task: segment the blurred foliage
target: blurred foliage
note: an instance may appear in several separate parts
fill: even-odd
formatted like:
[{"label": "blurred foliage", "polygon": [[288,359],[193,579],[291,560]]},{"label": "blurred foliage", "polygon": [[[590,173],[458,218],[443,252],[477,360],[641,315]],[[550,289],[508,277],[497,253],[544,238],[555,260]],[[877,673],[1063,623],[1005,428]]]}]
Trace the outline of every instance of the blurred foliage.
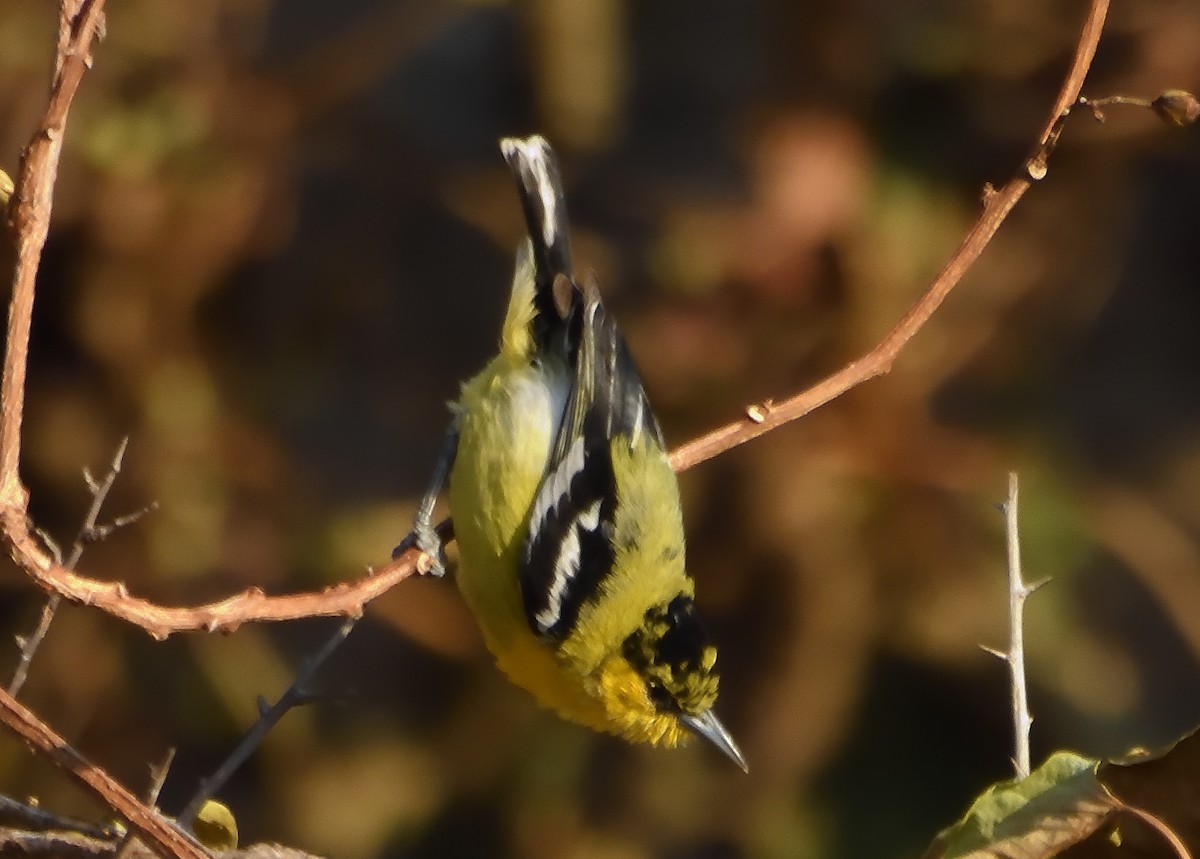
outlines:
[{"label": "blurred foliage", "polygon": [[[117,515],[157,499],[159,511],[85,554],[84,570],[170,604],[215,598],[255,583],[277,593],[358,576],[402,538],[442,437],[447,400],[493,348],[521,219],[495,143],[499,135],[543,131],[562,152],[580,261],[594,269],[629,338],[668,437],[677,444],[764,399],[794,392],[870,348],[919,294],[977,214],[982,186],[1012,175],[1053,98],[1083,15],[1083,0],[895,3],[361,0],[120,0],[72,114],[34,322],[24,469],[38,523],[62,539],[74,534],[87,503],[80,467],[102,468],[124,434],[133,438],[109,511]],[[1005,669],[975,645],[1005,641],[1002,516],[1006,470],[1021,471],[1027,577],[1055,577],[1028,605],[1035,760],[1064,745],[1097,757],[1170,740],[1200,719],[1200,337],[1195,256],[1200,167],[1197,129],[1167,130],[1149,111],[1112,108],[1104,125],[1076,116],[1050,168],[952,298],[900,357],[894,370],[787,428],[684,475],[692,568],[725,672],[720,711],[751,760],[747,778],[703,747],[673,752],[627,747],[546,715],[494,671],[452,586],[411,581],[377,602],[324,674],[321,701],[288,715],[225,794],[245,843],[268,839],[340,857],[915,857],[982,787],[1007,775],[1011,745]],[[169,746],[180,749],[161,804],[176,811],[256,716],[255,695],[277,696],[329,624],[314,622],[157,642],[89,609],[64,608],[34,665],[25,701],[134,789]],[[1200,6],[1184,0],[1116,4],[1087,91],[1092,96],[1200,87]],[[44,103],[54,31],[52,2],[3,0],[0,24],[0,165],[11,173]],[[11,740],[0,744],[0,785],[67,814],[97,810]],[[31,629],[40,597],[11,570],[3,579],[5,630]]]}]

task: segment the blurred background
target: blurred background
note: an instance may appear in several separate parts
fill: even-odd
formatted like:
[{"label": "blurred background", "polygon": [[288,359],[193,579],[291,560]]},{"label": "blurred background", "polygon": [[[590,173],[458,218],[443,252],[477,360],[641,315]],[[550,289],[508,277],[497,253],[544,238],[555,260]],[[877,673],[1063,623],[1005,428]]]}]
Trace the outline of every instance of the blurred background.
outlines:
[{"label": "blurred background", "polygon": [[[1013,175],[1053,101],[1086,9],[1084,0],[945,2],[531,0],[511,3],[438,0],[111,0],[107,34],[72,112],[34,320],[24,465],[37,523],[68,545],[89,503],[80,468],[101,472],[124,435],[130,447],[108,510],[116,516],[157,500],[159,511],[85,553],[82,570],[169,605],[207,601],[255,584],[277,594],[355,578],[389,558],[427,481],[458,384],[493,352],[522,221],[496,138],[542,131],[561,152],[580,267],[593,268],[625,332],[672,446],[738,416],[747,404],[796,392],[871,348],[920,294],[979,212],[982,187]],[[915,857],[987,784],[1012,772],[1007,671],[977,646],[1007,642],[1002,501],[1008,469],[1021,472],[1023,550],[1029,579],[1054,578],[1029,604],[1026,628],[1036,759],[1065,746],[1096,756],[1161,745],[1200,722],[1200,316],[1199,132],[1168,129],[1147,111],[1112,109],[1105,124],[1077,115],[1050,167],[962,284],[886,375],[796,423],[682,475],[691,566],[724,672],[719,710],[751,761],[748,778],[707,748],[637,749],[556,720],[498,675],[451,583],[411,580],[380,599],[318,679],[319,701],[288,715],[225,793],[247,841],[270,840],[344,859],[375,857]],[[179,635],[161,643],[94,610],[64,607],[34,664],[24,701],[134,790],[171,746],[179,750],[161,804],[175,813],[255,719],[257,694],[274,699],[337,621],[247,627],[227,636]],[[1153,96],[1167,87],[1200,88],[1200,5],[1187,0],[1116,3],[1086,93]],[[44,106],[57,11],[49,0],[4,0],[0,14],[0,162],[10,173]],[[12,738],[0,741],[0,790],[67,814],[102,812]],[[10,567],[0,579],[4,641],[33,628],[42,598]],[[18,654],[10,642],[0,662],[6,683]]]}]

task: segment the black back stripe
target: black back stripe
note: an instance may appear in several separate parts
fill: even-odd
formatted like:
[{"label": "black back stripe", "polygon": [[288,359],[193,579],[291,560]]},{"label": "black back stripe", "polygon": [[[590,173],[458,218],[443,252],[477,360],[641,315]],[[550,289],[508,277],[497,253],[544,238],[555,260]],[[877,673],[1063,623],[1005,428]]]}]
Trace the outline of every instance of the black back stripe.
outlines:
[{"label": "black back stripe", "polygon": [[[591,447],[583,446],[583,466],[573,474],[565,493],[555,493],[554,503],[546,503],[540,493],[536,504],[545,510],[545,516],[531,523],[519,574],[524,607],[530,627],[539,634],[560,641],[571,633],[583,604],[598,594],[602,582],[610,574],[615,555],[612,539],[612,524],[616,501],[616,490],[611,458],[607,450],[607,438],[594,436],[602,444]],[[542,491],[552,482],[548,477]]]},{"label": "black back stripe", "polygon": [[582,437],[576,437],[564,458],[549,468],[538,491],[530,517],[530,529],[531,537],[541,531],[545,524],[548,516],[555,513],[559,503],[570,494],[571,483],[584,466],[584,441]]},{"label": "black back stripe", "polygon": [[[640,376],[619,329],[601,302],[594,272],[584,278],[582,289],[585,305],[585,313],[590,319],[592,358],[592,378],[588,380],[593,396],[588,408],[603,415],[603,426],[607,435],[628,435],[632,444],[637,442],[642,432],[648,432],[657,445],[665,449],[665,441],[647,400]],[[581,349],[589,345],[585,334]],[[577,374],[586,368],[579,367]]]},{"label": "black back stripe", "polygon": [[645,442],[646,435],[664,449],[661,432],[646,400],[641,381],[618,329],[601,302],[594,274],[584,279],[582,285],[573,280],[565,201],[556,159],[545,139],[534,137],[501,141],[503,153],[517,182],[534,265],[536,315],[533,330],[540,354],[567,360],[574,373],[570,394],[541,484],[530,511],[530,524],[520,563],[519,580],[526,619],[534,633],[558,642],[571,634],[584,604],[598,597],[615,561],[614,520],[618,498],[610,441],[623,438],[631,448]]},{"label": "black back stripe", "polygon": [[615,559],[614,524],[618,496],[610,443],[615,438],[624,438],[631,447],[647,434],[662,449],[662,435],[647,403],[638,374],[618,329],[601,303],[593,280],[584,284],[585,303],[579,318],[582,323],[573,386],[546,474],[534,502],[520,575],[521,588],[528,624],[538,635],[560,642],[572,633],[583,605],[599,597],[604,582],[611,574]]},{"label": "black back stripe", "polygon": [[571,591],[581,567],[582,550],[581,541],[599,528],[601,501],[598,500],[582,512],[568,528],[561,544],[559,557],[555,565],[553,580],[547,594],[546,606],[536,616],[537,630],[544,635],[549,634],[562,619],[564,599]]}]

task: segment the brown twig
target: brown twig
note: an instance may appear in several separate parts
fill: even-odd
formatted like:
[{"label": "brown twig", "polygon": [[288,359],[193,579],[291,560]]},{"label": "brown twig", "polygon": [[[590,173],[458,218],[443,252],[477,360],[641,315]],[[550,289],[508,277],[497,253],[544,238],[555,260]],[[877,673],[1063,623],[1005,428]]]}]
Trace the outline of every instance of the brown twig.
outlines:
[{"label": "brown twig", "polygon": [[986,197],[981,215],[927,290],[898,323],[872,350],[832,375],[791,398],[753,407],[753,413],[683,445],[671,453],[671,462],[676,471],[682,471],[799,418],[866,381],[890,372],[897,354],[918,333],[980,255],[1010,212],[1035,181],[1045,177],[1047,162],[1071,108],[1077,101],[1101,35],[1109,4],[1108,0],[1092,0],[1071,66],[1035,145],[1027,158],[1022,172]]},{"label": "brown twig", "polygon": [[22,155],[15,188],[9,210],[16,241],[16,261],[13,276],[3,370],[0,385],[0,503],[24,510],[28,498],[19,476],[21,433],[31,320],[36,278],[49,228],[56,177],[69,109],[90,60],[90,49],[103,17],[104,0],[82,0],[74,11],[70,2],[63,5],[55,72],[48,107],[35,134]]},{"label": "brown twig", "polygon": [[1192,855],[1183,841],[1170,825],[1152,813],[1126,803],[1120,802],[1116,808],[1122,812],[1128,813],[1142,821],[1156,831],[1172,849],[1177,859],[1192,859]]},{"label": "brown twig", "polygon": [[[73,570],[78,564],[87,545],[105,537],[113,530],[137,520],[144,514],[145,510],[115,520],[111,524],[103,526],[98,524],[99,514],[121,468],[128,441],[127,436],[118,447],[105,479],[97,482],[85,468],[84,476],[92,497],[91,504],[74,542],[71,554],[63,564],[65,568]],[[8,688],[9,694],[16,697],[25,683],[32,660],[45,637],[61,601],[61,595],[55,591],[49,597],[43,608],[34,631],[20,642],[20,657],[12,680]]]},{"label": "brown twig", "polygon": [[[161,638],[175,632],[194,630],[230,630],[246,622],[279,621],[315,616],[359,615],[365,604],[414,573],[420,553],[412,549],[368,577],[319,591],[271,597],[254,588],[220,601],[196,607],[164,607],[129,595],[123,584],[98,582],[57,565],[33,536],[26,517],[24,491],[15,475],[19,457],[19,414],[33,282],[29,280],[23,304],[17,304],[17,288],[10,318],[26,313],[23,323],[10,323],[10,340],[2,392],[6,413],[0,431],[0,527],[18,564],[44,589],[75,602],[96,606]],[[889,372],[898,353],[922,328],[981,253],[1016,204],[1035,181],[1046,175],[1047,162],[1072,106],[1076,105],[1101,34],[1109,5],[1108,0],[1091,0],[1071,66],[1021,173],[986,197],[981,215],[924,294],[876,347],[838,372],[790,398],[753,407],[747,416],[678,448],[670,457],[674,469],[682,471],[798,418],[864,382]],[[19,189],[33,187],[29,169],[23,169]],[[15,427],[8,413],[10,402],[18,409]],[[447,540],[452,526],[444,521],[439,529]],[[8,368],[9,363],[19,364],[19,373]],[[14,338],[21,344],[14,358]],[[22,337],[13,338],[14,325]],[[18,190],[23,199],[29,192]]]},{"label": "brown twig", "polygon": [[0,690],[0,721],[20,736],[30,745],[96,795],[110,808],[122,817],[156,854],[164,859],[208,859],[208,854],[173,823],[160,815],[113,779],[106,771],[90,762],[26,708],[6,692]]},{"label": "brown twig", "polygon": [[[188,631],[229,632],[248,622],[275,622],[326,616],[360,617],[365,605],[416,572],[419,550],[409,550],[385,566],[355,581],[341,583],[316,591],[270,597],[258,588],[248,589],[223,600],[197,606],[181,607],[164,606],[130,595],[122,583],[102,582],[82,576],[55,563],[28,531],[12,527],[6,511],[0,510],[0,526],[25,571],[42,587],[76,603],[92,606],[141,628],[159,641],[174,633]],[[439,526],[439,534],[452,535],[452,526],[447,522]]]}]

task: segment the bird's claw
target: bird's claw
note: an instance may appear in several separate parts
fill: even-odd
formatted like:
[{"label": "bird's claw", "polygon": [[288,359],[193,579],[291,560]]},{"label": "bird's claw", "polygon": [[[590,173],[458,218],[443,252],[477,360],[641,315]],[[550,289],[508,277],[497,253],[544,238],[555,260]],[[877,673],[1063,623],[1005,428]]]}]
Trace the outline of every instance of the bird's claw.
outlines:
[{"label": "bird's claw", "polygon": [[409,549],[414,548],[422,553],[417,563],[417,569],[419,573],[440,578],[444,576],[447,568],[447,558],[445,552],[445,545],[432,526],[417,523],[414,528],[393,551],[393,559],[397,558]]}]

